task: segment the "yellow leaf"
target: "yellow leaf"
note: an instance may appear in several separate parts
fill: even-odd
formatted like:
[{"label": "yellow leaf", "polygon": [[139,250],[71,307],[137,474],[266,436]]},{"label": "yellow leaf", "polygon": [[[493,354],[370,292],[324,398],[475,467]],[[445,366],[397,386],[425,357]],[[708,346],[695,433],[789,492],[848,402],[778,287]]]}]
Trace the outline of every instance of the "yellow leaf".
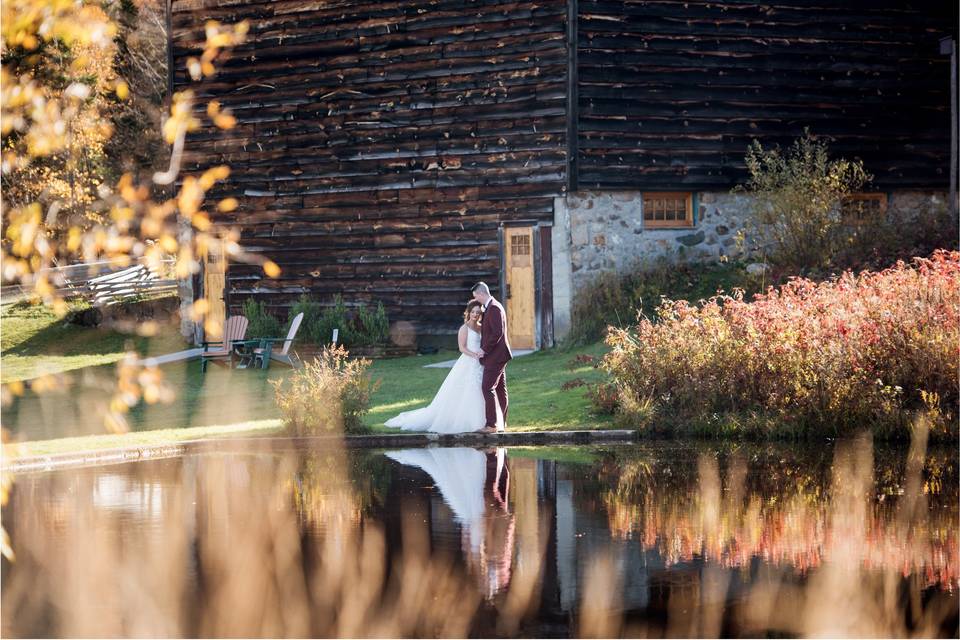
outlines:
[{"label": "yellow leaf", "polygon": [[219,102],[215,100],[211,100],[207,106],[207,112],[208,116],[212,118],[216,116],[220,111],[220,106]]},{"label": "yellow leaf", "polygon": [[117,97],[121,100],[126,100],[129,95],[129,87],[127,83],[123,81],[117,82],[116,89],[115,89]]},{"label": "yellow leaf", "polygon": [[264,272],[267,276],[271,278],[275,278],[279,276],[281,272],[280,267],[274,262],[270,260],[266,260],[263,265]]},{"label": "yellow leaf", "polygon": [[165,234],[159,238],[159,243],[161,247],[164,251],[168,253],[172,253],[176,252],[179,246],[178,242],[171,234]]},{"label": "yellow leaf", "polygon": [[218,210],[222,212],[230,212],[235,210],[238,206],[238,202],[236,198],[230,197],[222,200],[218,203]]},{"label": "yellow leaf", "polygon": [[202,297],[193,302],[191,310],[191,315],[195,321],[208,313],[210,306],[208,301]]},{"label": "yellow leaf", "polygon": [[220,322],[212,318],[207,318],[204,324],[205,333],[210,337],[218,340],[222,335],[222,327]]},{"label": "yellow leaf", "polygon": [[0,553],[11,562],[14,562],[16,558],[15,554],[12,549],[8,535],[5,529],[0,529],[0,536],[2,536],[2,541],[0,541]]},{"label": "yellow leaf", "polygon": [[193,215],[191,220],[194,227],[202,231],[208,230],[211,226],[210,220],[205,212],[201,211]]},{"label": "yellow leaf", "polygon": [[237,121],[235,117],[231,115],[227,114],[219,114],[214,117],[214,124],[218,127],[222,129],[231,129],[236,125]]},{"label": "yellow leaf", "polygon": [[105,416],[105,425],[110,432],[117,434],[123,434],[128,432],[128,427],[127,422],[124,416],[117,412],[108,412]]}]

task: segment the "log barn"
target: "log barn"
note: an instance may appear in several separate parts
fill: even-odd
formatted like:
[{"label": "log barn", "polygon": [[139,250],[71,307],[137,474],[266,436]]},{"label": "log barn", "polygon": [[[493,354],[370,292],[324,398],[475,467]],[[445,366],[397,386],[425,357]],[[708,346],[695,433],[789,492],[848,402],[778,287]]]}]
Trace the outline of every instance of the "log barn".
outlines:
[{"label": "log barn", "polygon": [[[383,302],[392,320],[409,322],[419,336],[453,336],[472,283],[485,279],[506,304],[514,347],[550,346],[568,327],[571,299],[592,275],[653,254],[700,260],[733,253],[732,236],[744,206],[729,190],[745,177],[744,154],[751,140],[786,145],[808,129],[830,139],[833,153],[862,160],[875,179],[865,200],[880,207],[944,199],[950,172],[950,56],[941,54],[940,39],[956,35],[956,2],[778,0],[771,2],[676,0],[168,0],[172,92],[192,87],[202,103],[215,98],[237,118],[237,127],[223,133],[208,123],[188,139],[185,171],[228,163],[233,173],[216,197],[235,196],[241,205],[215,222],[238,227],[246,250],[271,258],[283,269],[279,279],[266,278],[257,266],[214,262],[194,284],[194,295],[221,299],[234,311],[250,296],[263,300],[280,315],[304,292],[327,304],[339,292],[348,304]],[[184,70],[187,57],[199,55],[207,21],[250,22],[249,38],[220,63],[216,76],[194,84]]]}]

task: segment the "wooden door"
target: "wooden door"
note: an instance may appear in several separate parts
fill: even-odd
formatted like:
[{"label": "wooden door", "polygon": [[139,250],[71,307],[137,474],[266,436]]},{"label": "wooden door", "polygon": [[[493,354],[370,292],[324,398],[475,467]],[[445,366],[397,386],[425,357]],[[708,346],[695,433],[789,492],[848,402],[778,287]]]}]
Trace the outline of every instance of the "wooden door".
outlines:
[{"label": "wooden door", "polygon": [[507,322],[510,344],[513,349],[535,349],[535,289],[533,227],[505,227],[504,232],[506,288],[506,302]]},{"label": "wooden door", "polygon": [[209,309],[204,324],[205,331],[209,339],[217,339],[221,337],[226,313],[224,298],[226,259],[224,249],[220,241],[212,240],[209,246],[204,265],[204,279],[203,296],[209,305]]}]

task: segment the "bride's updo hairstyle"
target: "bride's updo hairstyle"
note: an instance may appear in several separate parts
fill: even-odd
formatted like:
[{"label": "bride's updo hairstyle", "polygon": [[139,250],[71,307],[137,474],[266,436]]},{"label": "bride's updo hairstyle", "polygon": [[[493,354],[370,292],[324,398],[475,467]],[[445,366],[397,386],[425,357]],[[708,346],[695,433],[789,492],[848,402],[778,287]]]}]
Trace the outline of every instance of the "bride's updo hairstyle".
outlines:
[{"label": "bride's updo hairstyle", "polygon": [[471,300],[466,307],[463,315],[464,319],[464,323],[468,323],[472,309],[478,307],[482,307],[481,303],[475,300]]}]

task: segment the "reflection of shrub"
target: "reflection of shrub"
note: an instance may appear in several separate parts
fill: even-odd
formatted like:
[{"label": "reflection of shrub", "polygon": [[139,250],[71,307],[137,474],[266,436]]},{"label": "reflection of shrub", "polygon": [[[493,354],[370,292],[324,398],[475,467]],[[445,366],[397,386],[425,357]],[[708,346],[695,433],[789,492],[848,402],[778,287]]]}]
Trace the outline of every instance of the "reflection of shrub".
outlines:
[{"label": "reflection of shrub", "polygon": [[622,406],[643,406],[649,397],[658,418],[676,423],[721,424],[716,415],[754,416],[754,426],[777,424],[782,436],[788,427],[794,434],[847,434],[866,426],[879,435],[904,437],[917,411],[935,420],[934,433],[940,437],[956,436],[957,378],[956,346],[960,340],[960,252],[943,252],[880,272],[846,273],[841,278],[819,284],[799,278],[748,303],[738,297],[710,300],[698,307],[684,302],[664,302],[657,323],[643,317],[631,331],[616,330],[607,338],[612,350],[604,357],[604,366],[615,378]]},{"label": "reflection of shrub", "polygon": [[249,297],[243,304],[243,314],[249,321],[246,337],[251,339],[265,337],[280,337],[282,326],[278,319],[268,312],[263,301],[256,301]]},{"label": "reflection of shrub", "polygon": [[286,425],[295,435],[311,435],[328,432],[336,433],[342,428],[347,434],[364,431],[361,419],[369,408],[370,396],[377,386],[371,382],[367,370],[371,361],[364,359],[348,359],[348,352],[342,347],[324,348],[315,360],[307,362],[302,369],[296,371],[285,381],[274,381],[276,401]]}]

